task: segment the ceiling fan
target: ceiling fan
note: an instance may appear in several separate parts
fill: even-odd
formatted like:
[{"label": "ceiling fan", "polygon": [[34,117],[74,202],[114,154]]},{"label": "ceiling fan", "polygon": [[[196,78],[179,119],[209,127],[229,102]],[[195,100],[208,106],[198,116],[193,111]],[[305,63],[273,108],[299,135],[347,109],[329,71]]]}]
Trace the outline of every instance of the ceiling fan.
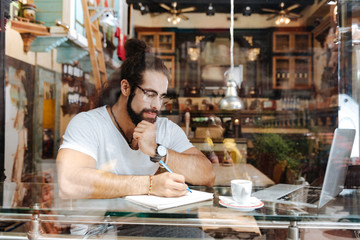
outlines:
[{"label": "ceiling fan", "polygon": [[284,2],[281,2],[280,6],[281,8],[282,9],[278,10],[263,8],[260,10],[267,12],[274,13],[274,15],[273,15],[266,19],[266,20],[270,20],[276,18],[277,18],[275,23],[278,25],[282,24],[286,24],[290,23],[291,19],[293,19],[301,17],[301,15],[296,13],[292,13],[291,11],[299,7],[300,6],[299,4],[295,4],[290,6],[285,9],[284,10],[285,5]]},{"label": "ceiling fan", "polygon": [[181,13],[189,12],[194,11],[197,9],[194,7],[190,7],[179,9],[177,9],[177,2],[172,2],[171,5],[173,7],[169,7],[168,5],[162,3],[158,4],[163,8],[167,10],[171,15],[167,20],[172,23],[175,24],[179,23],[181,19],[186,20],[190,19]]}]

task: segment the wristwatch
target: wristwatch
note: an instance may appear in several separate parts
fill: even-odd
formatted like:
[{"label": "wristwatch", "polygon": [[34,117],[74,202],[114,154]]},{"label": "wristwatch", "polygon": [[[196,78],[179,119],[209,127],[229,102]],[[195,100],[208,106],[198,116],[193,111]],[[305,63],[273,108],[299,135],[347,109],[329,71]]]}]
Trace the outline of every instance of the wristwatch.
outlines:
[{"label": "wristwatch", "polygon": [[155,155],[154,157],[150,157],[150,160],[153,162],[158,162],[164,157],[168,154],[167,148],[164,146],[160,144],[157,144],[157,146],[155,150]]}]

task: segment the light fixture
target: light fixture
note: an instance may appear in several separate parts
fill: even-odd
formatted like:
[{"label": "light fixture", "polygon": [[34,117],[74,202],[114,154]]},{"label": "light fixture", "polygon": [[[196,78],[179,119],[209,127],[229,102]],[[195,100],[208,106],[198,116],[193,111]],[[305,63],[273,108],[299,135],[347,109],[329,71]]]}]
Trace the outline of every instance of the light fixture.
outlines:
[{"label": "light fixture", "polygon": [[291,20],[289,19],[291,18],[289,18],[284,15],[279,15],[276,20],[275,23],[277,25],[285,25],[289,24]]},{"label": "light fixture", "polygon": [[167,20],[168,22],[173,24],[174,25],[178,24],[180,22],[181,18],[175,14],[172,15],[167,18]]},{"label": "light fixture", "polygon": [[188,54],[190,58],[191,61],[197,61],[199,58],[200,52],[200,48],[196,47],[190,47],[188,50]]},{"label": "light fixture", "polygon": [[251,16],[252,12],[252,8],[250,6],[246,6],[243,10],[243,16]]},{"label": "light fixture", "polygon": [[208,9],[206,11],[206,15],[209,16],[214,16],[215,14],[215,10],[213,6],[212,7],[212,3],[209,3]]},{"label": "light fixture", "polygon": [[335,0],[328,0],[327,3],[329,5],[337,5],[337,1]]},{"label": "light fixture", "polygon": [[244,104],[242,100],[238,97],[237,92],[237,85],[233,78],[234,68],[234,55],[233,51],[234,41],[234,33],[233,35],[234,29],[234,0],[231,0],[231,11],[230,38],[230,60],[231,64],[230,71],[226,71],[226,77],[227,81],[226,85],[227,85],[225,97],[219,102],[219,105],[220,109],[229,110],[239,110],[244,108]]},{"label": "light fixture", "polygon": [[249,48],[246,50],[246,54],[248,61],[256,61],[258,56],[260,53],[260,48]]},{"label": "light fixture", "polygon": [[149,12],[149,8],[146,4],[145,7],[141,2],[139,3],[138,4],[140,8],[141,15],[144,15],[148,13]]}]

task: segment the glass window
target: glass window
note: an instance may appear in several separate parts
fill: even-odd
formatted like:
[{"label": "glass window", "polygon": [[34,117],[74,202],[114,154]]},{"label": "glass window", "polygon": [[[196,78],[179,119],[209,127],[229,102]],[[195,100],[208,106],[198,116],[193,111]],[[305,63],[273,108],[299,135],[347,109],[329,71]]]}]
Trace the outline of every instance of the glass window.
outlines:
[{"label": "glass window", "polygon": [[[220,229],[229,225],[239,209],[232,201],[231,181],[235,179],[251,180],[253,193],[258,199],[255,205],[245,207],[246,215],[256,226],[251,236],[262,234],[271,237],[272,231],[265,230],[269,222],[275,230],[285,225],[306,237],[308,231],[296,229],[297,220],[303,230],[320,223],[334,229],[359,229],[360,214],[358,210],[359,160],[360,3],[356,1],[299,1],[295,3],[276,1],[197,1],[161,2],[130,0],[124,1],[108,0],[86,1],[92,4],[99,30],[91,39],[86,39],[85,22],[82,1],[65,0],[55,4],[62,10],[55,11],[49,1],[17,1],[1,5],[0,66],[1,95],[0,120],[2,131],[0,145],[0,180],[4,182],[1,213],[15,212],[14,222],[33,218],[39,209],[50,216],[49,225],[43,226],[45,233],[71,234],[72,225],[62,214],[73,217],[72,223],[85,221],[84,216],[89,218],[88,225],[113,223],[117,225],[131,212],[125,223],[145,225],[182,225],[198,227],[211,237],[241,238],[240,232],[244,232],[243,226],[236,221],[233,233],[216,232],[205,219],[226,219],[225,224],[214,223]],[[149,160],[164,161],[175,172],[184,175],[189,189],[213,193],[213,201],[155,212],[147,208],[138,208],[122,198],[126,195],[162,194],[156,180],[167,170]],[[165,75],[118,73],[126,60],[136,55],[126,55],[125,50],[140,50],[125,46],[125,41],[132,38],[142,40],[147,46],[152,61],[155,57],[163,62]],[[260,192],[270,187],[286,186],[301,188],[303,192],[272,199]],[[157,124],[156,134],[146,135],[151,143],[165,145],[166,149],[143,148],[141,134],[156,127],[140,124],[141,120]],[[316,210],[299,202],[322,191],[323,198]],[[134,177],[138,192],[123,187],[129,174]],[[167,97],[144,101],[145,90]],[[3,228],[22,232],[9,219]],[[98,110],[99,124],[86,118]],[[92,198],[101,198],[99,212],[90,208],[97,202]],[[60,146],[69,151],[62,156],[58,154]],[[108,181],[96,179],[105,172]],[[62,165],[55,163],[58,156],[62,159]],[[142,80],[131,84],[138,75]],[[296,208],[292,205],[285,201],[297,202]],[[88,178],[81,175],[90,170]],[[54,21],[63,17],[58,25]],[[94,231],[107,232],[107,228]]]}]

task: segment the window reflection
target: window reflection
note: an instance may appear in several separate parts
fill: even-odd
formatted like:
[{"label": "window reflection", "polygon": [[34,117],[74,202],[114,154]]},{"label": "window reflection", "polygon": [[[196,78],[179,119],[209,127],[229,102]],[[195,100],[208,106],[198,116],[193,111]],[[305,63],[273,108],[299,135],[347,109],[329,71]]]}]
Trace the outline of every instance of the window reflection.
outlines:
[{"label": "window reflection", "polygon": [[[141,38],[152,47],[152,51],[164,61],[171,74],[166,104],[161,108],[161,116],[169,118],[183,129],[192,144],[202,152],[211,163],[216,174],[215,186],[212,191],[222,191],[223,195],[229,195],[230,181],[235,178],[252,180],[255,190],[279,183],[308,183],[315,186],[322,185],[335,128],[352,128],[357,130],[346,182],[346,188],[359,188],[359,134],[360,27],[358,3],[347,1],[339,2],[337,6],[328,6],[322,1],[312,1],[310,6],[302,5],[291,10],[299,16],[280,28],[274,24],[278,16],[271,13],[282,9],[265,1],[256,8],[248,6],[239,7],[236,14],[234,55],[236,88],[236,94],[245,102],[242,111],[226,111],[219,109],[219,103],[225,95],[226,72],[230,63],[230,50],[228,13],[213,3],[216,14],[210,18],[203,12],[186,13],[188,20],[181,21],[175,26],[167,22],[163,15],[152,12],[155,6],[149,5],[145,15],[136,8],[141,4],[125,5],[127,1],[106,1],[110,8],[118,8],[121,21],[116,28],[101,29],[106,39],[106,62],[109,76],[124,59],[124,41],[126,37]],[[41,3],[35,2],[39,11],[29,23],[42,25],[52,33],[50,38],[34,36],[33,45],[26,34],[12,28],[10,21],[20,21],[21,13],[11,13],[19,16],[11,16],[6,32],[5,84],[4,89],[5,103],[3,111],[5,132],[4,161],[6,181],[15,184],[4,192],[4,198],[9,207],[29,207],[37,203],[46,208],[52,208],[57,195],[55,188],[57,181],[55,159],[60,142],[68,123],[76,114],[96,107],[96,94],[90,58],[82,55],[89,50],[83,47],[83,38],[68,37],[66,30],[52,23],[42,23],[45,9],[41,9]],[[80,2],[76,1],[70,12],[76,10],[72,25],[65,18],[60,21],[74,26],[69,29],[71,36],[85,35]],[[221,217],[206,210],[200,213],[205,217],[212,216]],[[131,10],[131,16],[121,15],[128,6]],[[22,46],[26,44],[30,51],[24,54]],[[242,14],[244,9],[250,9],[252,14]],[[114,39],[114,29],[122,36]],[[40,183],[33,189],[28,182]],[[14,2],[11,9],[18,9],[18,2]],[[37,50],[48,44],[47,50]],[[114,86],[114,91],[120,86]]]}]

